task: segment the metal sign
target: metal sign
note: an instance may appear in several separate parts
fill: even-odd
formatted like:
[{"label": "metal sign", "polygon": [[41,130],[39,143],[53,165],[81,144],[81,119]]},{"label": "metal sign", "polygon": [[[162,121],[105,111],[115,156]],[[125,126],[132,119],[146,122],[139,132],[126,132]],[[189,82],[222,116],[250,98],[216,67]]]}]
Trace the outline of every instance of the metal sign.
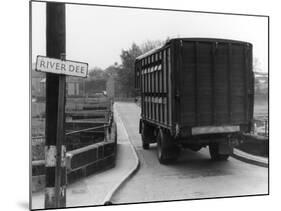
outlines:
[{"label": "metal sign", "polygon": [[60,74],[72,76],[83,77],[87,77],[88,73],[88,65],[87,63],[79,62],[68,60],[63,60],[41,56],[37,56],[36,65],[36,71],[52,73],[56,74]]}]

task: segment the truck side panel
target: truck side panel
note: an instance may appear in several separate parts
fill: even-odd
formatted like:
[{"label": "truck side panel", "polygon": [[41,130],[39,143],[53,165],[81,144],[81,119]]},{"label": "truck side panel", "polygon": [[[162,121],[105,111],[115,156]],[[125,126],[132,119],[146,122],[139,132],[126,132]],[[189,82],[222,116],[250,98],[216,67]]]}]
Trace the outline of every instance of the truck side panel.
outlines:
[{"label": "truck side panel", "polygon": [[172,125],[172,115],[171,108],[172,104],[171,93],[171,68],[171,56],[170,47],[165,48],[160,50],[159,51],[147,56],[136,62],[136,87],[141,95],[142,119],[158,124],[168,128]]}]

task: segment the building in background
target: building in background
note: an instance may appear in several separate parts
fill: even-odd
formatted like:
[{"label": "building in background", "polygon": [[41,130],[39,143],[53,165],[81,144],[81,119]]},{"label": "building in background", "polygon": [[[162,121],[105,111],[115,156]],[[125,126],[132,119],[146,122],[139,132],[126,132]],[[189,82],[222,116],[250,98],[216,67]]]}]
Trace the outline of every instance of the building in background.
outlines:
[{"label": "building in background", "polygon": [[[32,65],[31,76],[31,91],[32,97],[45,97],[46,76],[46,73],[39,72],[35,71],[35,64]],[[66,92],[67,96],[71,97],[80,96],[84,96],[85,92],[85,79],[83,78],[68,76],[66,78]]]},{"label": "building in background", "polygon": [[45,84],[46,80],[45,77],[45,73],[35,71],[35,64],[32,64],[31,79],[31,91],[32,97],[41,97],[45,96]]},{"label": "building in background", "polygon": [[72,77],[70,76],[66,78],[66,90],[67,96],[84,96],[84,81],[85,79],[77,77]]}]

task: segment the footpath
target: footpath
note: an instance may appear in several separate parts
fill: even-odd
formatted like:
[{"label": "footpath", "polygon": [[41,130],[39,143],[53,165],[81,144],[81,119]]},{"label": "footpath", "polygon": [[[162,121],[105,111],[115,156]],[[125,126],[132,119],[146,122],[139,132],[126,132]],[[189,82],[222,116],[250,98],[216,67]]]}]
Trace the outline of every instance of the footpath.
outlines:
[{"label": "footpath", "polygon": [[263,167],[268,167],[269,163],[268,158],[263,157],[254,155],[247,153],[235,148],[233,152],[232,157],[233,157],[244,162],[246,162],[255,165]]},{"label": "footpath", "polygon": [[[120,186],[138,169],[139,165],[139,161],[135,151],[129,140],[128,135],[121,119],[116,109],[114,109],[114,117],[117,124],[117,150],[116,165],[111,169],[85,177],[67,186],[66,201],[66,207],[85,206],[97,206],[106,204],[110,204],[111,197]],[[44,209],[44,193],[42,190],[41,192],[33,193],[31,201],[32,205],[32,209]]]}]

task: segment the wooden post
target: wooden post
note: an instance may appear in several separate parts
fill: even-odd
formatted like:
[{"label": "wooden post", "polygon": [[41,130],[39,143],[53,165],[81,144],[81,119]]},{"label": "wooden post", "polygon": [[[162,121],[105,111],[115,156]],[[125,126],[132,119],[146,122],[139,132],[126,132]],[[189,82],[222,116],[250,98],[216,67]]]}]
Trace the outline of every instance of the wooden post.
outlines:
[{"label": "wooden post", "polygon": [[[65,101],[65,76],[50,73],[46,73],[46,132],[45,155],[46,176],[45,199],[45,208],[51,208],[66,207],[66,176],[65,157],[66,149],[64,143]],[[47,57],[62,59],[62,55],[65,55],[65,3],[56,3],[48,2],[46,6],[46,37]]]}]

